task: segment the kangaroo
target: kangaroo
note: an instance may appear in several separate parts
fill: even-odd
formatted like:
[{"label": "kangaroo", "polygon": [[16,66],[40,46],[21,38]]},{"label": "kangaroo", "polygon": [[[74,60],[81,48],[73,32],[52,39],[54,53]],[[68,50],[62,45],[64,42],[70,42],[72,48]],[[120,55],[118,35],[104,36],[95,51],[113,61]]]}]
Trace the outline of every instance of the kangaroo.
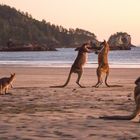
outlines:
[{"label": "kangaroo", "polygon": [[0,94],[3,94],[3,90],[5,94],[8,92],[9,87],[13,88],[12,84],[15,78],[15,73],[13,73],[13,75],[12,73],[10,77],[5,77],[0,79]]},{"label": "kangaroo", "polygon": [[106,73],[105,82],[106,86],[109,87],[109,85],[107,83],[107,79],[109,74],[109,70],[108,57],[109,48],[109,44],[104,40],[105,41],[100,44],[101,49],[98,51],[95,52],[98,54],[98,67],[96,72],[97,72],[98,81],[95,86],[97,88],[103,83],[102,78],[102,74],[105,73]]},{"label": "kangaroo", "polygon": [[136,122],[140,122],[140,77],[138,78],[137,78],[135,82],[136,86],[134,90],[134,98],[136,106],[136,107],[132,114],[128,116],[106,116],[100,117],[98,118],[109,120],[130,120]]},{"label": "kangaroo", "polygon": [[74,62],[71,67],[68,77],[64,85],[58,86],[50,86],[53,87],[63,87],[67,86],[70,80],[72,73],[77,73],[78,75],[78,77],[76,83],[82,88],[84,88],[84,86],[82,86],[79,82],[83,73],[83,67],[87,61],[87,53],[93,52],[94,51],[89,49],[91,49],[91,44],[89,43],[85,43],[80,47],[76,48],[75,51],[78,51],[78,54]]}]

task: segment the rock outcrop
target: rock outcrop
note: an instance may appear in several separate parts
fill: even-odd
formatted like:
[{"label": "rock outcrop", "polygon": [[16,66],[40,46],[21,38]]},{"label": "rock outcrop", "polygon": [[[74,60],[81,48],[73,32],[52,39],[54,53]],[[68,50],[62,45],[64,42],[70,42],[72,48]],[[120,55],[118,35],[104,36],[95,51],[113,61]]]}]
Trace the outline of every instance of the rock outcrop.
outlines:
[{"label": "rock outcrop", "polygon": [[49,47],[45,44],[40,45],[38,44],[18,44],[14,43],[11,39],[10,41],[8,41],[6,46],[2,47],[0,47],[0,51],[12,51],[10,52],[15,51],[57,51],[56,48],[52,47]]},{"label": "rock outcrop", "polygon": [[110,36],[109,41],[108,39],[109,46],[110,44],[110,49],[113,50],[131,50],[131,47],[135,47],[135,46],[131,44],[131,36],[129,34],[120,32],[118,32],[115,34]]}]

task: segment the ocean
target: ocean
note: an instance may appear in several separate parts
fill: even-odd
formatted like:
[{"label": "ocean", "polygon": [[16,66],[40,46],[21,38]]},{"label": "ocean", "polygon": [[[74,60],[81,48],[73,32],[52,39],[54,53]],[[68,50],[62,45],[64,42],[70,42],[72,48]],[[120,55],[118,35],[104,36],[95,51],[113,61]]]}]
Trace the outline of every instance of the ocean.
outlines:
[{"label": "ocean", "polygon": [[[14,67],[18,66],[23,67],[70,67],[71,65],[74,61],[77,55],[77,51],[74,51],[74,48],[59,48],[58,51],[51,51],[33,52],[0,52],[0,66],[7,66],[9,65]],[[140,68],[140,47],[136,47],[138,48],[132,48],[132,50],[122,50],[110,51],[109,54],[109,64],[111,68]],[[97,55],[93,53],[90,53],[89,55],[87,65],[86,63],[85,67],[92,68],[92,67],[95,68],[97,67]]]}]

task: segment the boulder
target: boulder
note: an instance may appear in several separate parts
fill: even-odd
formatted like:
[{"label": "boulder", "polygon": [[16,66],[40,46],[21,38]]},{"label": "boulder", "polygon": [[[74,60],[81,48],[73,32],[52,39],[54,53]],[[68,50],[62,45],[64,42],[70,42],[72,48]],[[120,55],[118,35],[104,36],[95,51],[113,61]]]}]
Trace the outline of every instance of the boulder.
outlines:
[{"label": "boulder", "polygon": [[131,36],[129,34],[120,32],[116,32],[118,33],[111,35],[108,41],[109,45],[110,45],[110,49],[113,50],[131,50],[131,47],[135,47],[135,46],[131,44]]}]

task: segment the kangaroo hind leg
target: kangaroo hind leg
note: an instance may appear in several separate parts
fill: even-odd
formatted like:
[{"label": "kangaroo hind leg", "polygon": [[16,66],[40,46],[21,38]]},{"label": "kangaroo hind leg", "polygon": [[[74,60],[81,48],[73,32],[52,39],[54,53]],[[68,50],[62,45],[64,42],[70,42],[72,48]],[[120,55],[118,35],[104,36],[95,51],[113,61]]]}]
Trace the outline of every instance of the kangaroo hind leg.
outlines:
[{"label": "kangaroo hind leg", "polygon": [[83,73],[83,71],[79,71],[77,72],[78,76],[76,83],[82,88],[85,88],[85,86],[83,86],[79,83],[82,75]]},{"label": "kangaroo hind leg", "polygon": [[5,90],[5,94],[7,94],[8,88],[6,86]]},{"label": "kangaroo hind leg", "polygon": [[108,85],[107,80],[109,75],[109,71],[106,72],[105,83],[107,87],[110,87],[110,85]]},{"label": "kangaroo hind leg", "polygon": [[100,69],[97,69],[97,73],[98,81],[95,86],[97,88],[103,83],[102,80],[102,76],[101,78],[102,74],[102,73]]}]

